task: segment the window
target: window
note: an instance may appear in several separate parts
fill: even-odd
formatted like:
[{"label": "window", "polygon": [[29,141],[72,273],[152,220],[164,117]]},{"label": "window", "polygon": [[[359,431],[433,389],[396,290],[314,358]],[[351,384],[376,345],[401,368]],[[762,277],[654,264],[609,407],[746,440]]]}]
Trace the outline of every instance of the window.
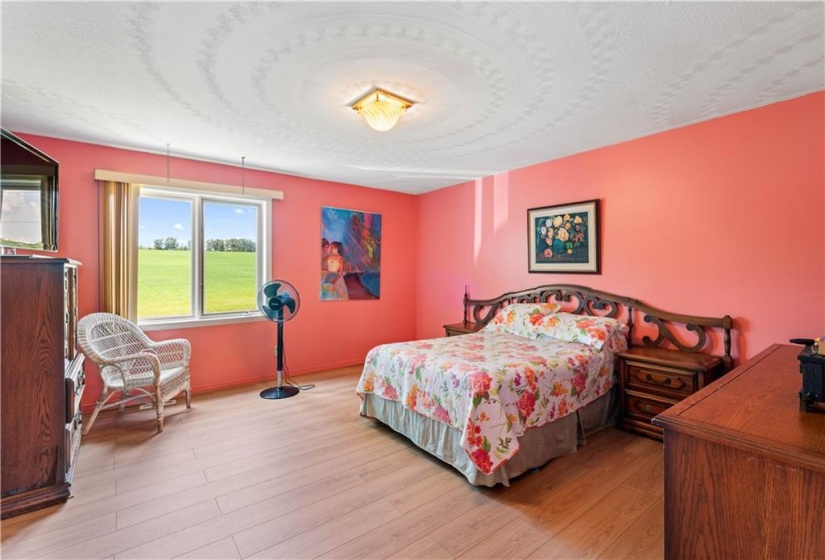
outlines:
[{"label": "window", "polygon": [[255,197],[196,192],[189,190],[144,185],[140,190],[139,205],[137,295],[137,315],[140,326],[156,325],[166,327],[174,323],[213,322],[259,316],[256,299],[258,288],[267,280],[269,271],[269,240],[271,208],[269,200]]},{"label": "window", "polygon": [[0,227],[2,231],[0,239],[0,244],[35,249],[42,249],[41,234],[41,181],[35,178],[21,177],[8,178],[4,176],[0,184]]},{"label": "window", "polygon": [[0,245],[30,249],[56,251],[57,247],[57,184],[55,178],[47,176],[3,175],[0,179]]}]

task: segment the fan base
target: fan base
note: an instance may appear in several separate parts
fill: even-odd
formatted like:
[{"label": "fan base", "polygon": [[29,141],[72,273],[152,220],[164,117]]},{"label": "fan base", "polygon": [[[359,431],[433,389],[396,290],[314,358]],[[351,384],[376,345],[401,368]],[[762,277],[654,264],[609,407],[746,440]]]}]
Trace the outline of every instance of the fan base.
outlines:
[{"label": "fan base", "polygon": [[291,397],[299,393],[298,387],[288,386],[276,387],[266,389],[260,392],[260,397],[267,399],[279,399]]}]

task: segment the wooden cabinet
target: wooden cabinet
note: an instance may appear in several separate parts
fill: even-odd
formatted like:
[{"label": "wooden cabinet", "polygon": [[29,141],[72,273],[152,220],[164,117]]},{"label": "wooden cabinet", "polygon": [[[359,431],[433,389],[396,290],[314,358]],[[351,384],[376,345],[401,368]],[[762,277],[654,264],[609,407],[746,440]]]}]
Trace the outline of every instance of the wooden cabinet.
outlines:
[{"label": "wooden cabinet", "polygon": [[618,354],[618,366],[620,386],[622,396],[621,409],[621,426],[628,430],[657,439],[662,440],[662,431],[660,427],[651,424],[651,419],[710,383],[723,373],[723,363],[722,358],[699,353],[688,353],[653,347],[631,347],[625,352]]},{"label": "wooden cabinet", "polygon": [[2,428],[0,484],[2,488],[0,515],[5,518],[64,501],[70,496],[69,487],[80,440],[80,402],[85,382],[83,355],[76,351],[77,297],[77,265],[65,259],[18,256],[3,256],[0,261],[0,338],[3,346],[0,352],[0,409]]},{"label": "wooden cabinet", "polygon": [[453,336],[474,333],[479,331],[483,327],[480,324],[471,322],[463,322],[465,323],[460,323],[444,325],[446,336]]},{"label": "wooden cabinet", "polygon": [[714,383],[669,409],[653,421],[664,429],[664,501],[665,557],[669,559],[694,558],[821,558],[825,549],[825,413],[799,411],[799,395],[801,380],[798,357],[801,347],[774,345]]}]

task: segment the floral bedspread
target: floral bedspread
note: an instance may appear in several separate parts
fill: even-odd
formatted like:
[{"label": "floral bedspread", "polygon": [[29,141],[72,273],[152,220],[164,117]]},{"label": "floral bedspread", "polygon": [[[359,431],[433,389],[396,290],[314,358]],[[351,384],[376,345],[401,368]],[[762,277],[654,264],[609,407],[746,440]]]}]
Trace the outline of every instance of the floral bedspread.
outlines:
[{"label": "floral bedspread", "polygon": [[358,394],[373,393],[383,398],[404,403],[407,408],[456,428],[462,432],[462,446],[483,473],[492,473],[519,451],[518,439],[527,428],[540,426],[571,413],[606,393],[613,386],[613,354],[584,344],[545,338],[536,340],[510,334],[480,332],[474,334],[377,346],[369,352],[356,390]]}]

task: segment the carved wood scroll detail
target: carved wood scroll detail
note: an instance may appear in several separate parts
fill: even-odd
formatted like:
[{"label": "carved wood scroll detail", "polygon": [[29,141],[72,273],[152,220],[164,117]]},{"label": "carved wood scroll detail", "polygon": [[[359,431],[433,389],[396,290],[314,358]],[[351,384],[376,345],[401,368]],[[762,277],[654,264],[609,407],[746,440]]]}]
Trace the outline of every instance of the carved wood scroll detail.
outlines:
[{"label": "carved wood scroll detail", "polygon": [[[503,308],[512,303],[541,303],[554,301],[562,305],[565,311],[576,314],[618,318],[628,325],[630,341],[633,341],[634,317],[639,313],[644,321],[656,327],[657,331],[655,338],[645,335],[640,342],[646,346],[661,346],[668,343],[680,351],[688,353],[704,351],[709,342],[708,331],[716,328],[724,330],[724,362],[728,370],[732,368],[731,343],[732,318],[728,315],[716,318],[688,315],[663,311],[632,298],[576,285],[553,284],[515,292],[509,292],[492,299],[480,300],[471,299],[466,291],[464,297],[465,318],[469,315],[474,322],[485,325]],[[681,326],[695,337],[694,344],[683,342],[675,333],[676,326]]]}]

